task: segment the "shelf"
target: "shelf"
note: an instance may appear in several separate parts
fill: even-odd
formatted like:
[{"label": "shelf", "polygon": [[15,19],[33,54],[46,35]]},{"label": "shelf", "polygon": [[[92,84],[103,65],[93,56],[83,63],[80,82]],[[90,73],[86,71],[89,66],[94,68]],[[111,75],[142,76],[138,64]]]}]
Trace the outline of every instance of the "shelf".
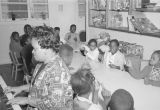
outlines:
[{"label": "shelf", "polygon": [[153,9],[155,8],[136,8],[136,11],[143,12],[149,12],[156,13],[160,13],[160,9],[158,10]]},{"label": "shelf", "polygon": [[122,12],[128,12],[130,10],[108,10],[111,11]]},{"label": "shelf", "polygon": [[91,9],[89,10],[98,11],[106,11],[106,9]]}]

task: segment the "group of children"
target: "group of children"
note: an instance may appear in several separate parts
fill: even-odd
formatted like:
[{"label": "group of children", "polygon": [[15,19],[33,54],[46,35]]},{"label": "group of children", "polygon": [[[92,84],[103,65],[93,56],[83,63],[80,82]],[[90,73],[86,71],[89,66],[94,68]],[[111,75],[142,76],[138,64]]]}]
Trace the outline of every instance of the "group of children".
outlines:
[{"label": "group of children", "polygon": [[90,39],[87,45],[82,45],[81,48],[81,53],[82,51],[84,56],[85,55],[87,59],[99,63],[97,62],[102,62],[105,64],[106,68],[118,69],[124,71],[125,71],[127,66],[128,70],[128,71],[131,75],[132,76],[137,79],[144,79],[144,83],[159,87],[160,85],[160,50],[155,51],[152,55],[147,66],[141,71],[136,69],[130,65],[129,66],[126,62],[125,55],[119,51],[119,41],[116,39],[114,39],[110,40],[110,35],[107,33],[103,32],[101,33],[100,34],[100,39]]}]

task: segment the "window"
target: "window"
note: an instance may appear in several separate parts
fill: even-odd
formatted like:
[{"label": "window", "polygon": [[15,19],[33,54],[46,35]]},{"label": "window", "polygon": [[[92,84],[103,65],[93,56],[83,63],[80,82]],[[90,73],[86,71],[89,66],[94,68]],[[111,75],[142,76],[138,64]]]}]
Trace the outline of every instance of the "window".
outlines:
[{"label": "window", "polygon": [[47,19],[49,17],[48,12],[48,0],[0,0],[0,13],[1,17],[0,17],[1,19],[0,20],[6,21],[10,20],[21,19]]}]

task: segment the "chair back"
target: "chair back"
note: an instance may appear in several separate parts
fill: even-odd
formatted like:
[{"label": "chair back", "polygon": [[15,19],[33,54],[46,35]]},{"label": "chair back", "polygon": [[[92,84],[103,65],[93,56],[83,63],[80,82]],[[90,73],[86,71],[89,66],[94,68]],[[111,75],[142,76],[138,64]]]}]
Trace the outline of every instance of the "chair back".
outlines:
[{"label": "chair back", "polygon": [[16,64],[16,61],[14,57],[14,53],[11,51],[9,52],[10,58],[13,64]]}]

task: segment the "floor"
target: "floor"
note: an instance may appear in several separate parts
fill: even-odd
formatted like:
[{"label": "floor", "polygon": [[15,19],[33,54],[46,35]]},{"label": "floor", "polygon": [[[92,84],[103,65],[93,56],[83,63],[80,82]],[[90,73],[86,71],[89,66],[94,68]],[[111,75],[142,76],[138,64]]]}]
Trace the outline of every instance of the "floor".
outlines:
[{"label": "floor", "polygon": [[23,84],[22,78],[23,80],[23,74],[19,73],[18,74],[19,77],[18,78],[16,82],[14,79],[15,78],[12,78],[11,72],[12,68],[12,65],[10,64],[2,64],[4,65],[0,65],[0,75],[1,75],[8,86],[18,86]]}]

